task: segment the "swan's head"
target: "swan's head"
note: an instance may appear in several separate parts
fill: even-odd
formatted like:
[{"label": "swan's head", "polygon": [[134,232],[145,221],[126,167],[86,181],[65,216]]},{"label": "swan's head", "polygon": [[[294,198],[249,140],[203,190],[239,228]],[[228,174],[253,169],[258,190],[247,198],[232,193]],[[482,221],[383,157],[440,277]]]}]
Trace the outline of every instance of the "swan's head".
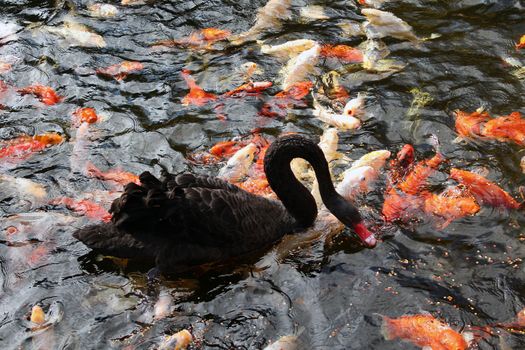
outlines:
[{"label": "swan's head", "polygon": [[342,197],[339,196],[330,201],[329,205],[327,205],[328,209],[344,224],[348,227],[352,228],[359,237],[364,245],[371,248],[377,244],[377,241],[373,233],[368,230],[364,224],[357,208],[353,204]]}]

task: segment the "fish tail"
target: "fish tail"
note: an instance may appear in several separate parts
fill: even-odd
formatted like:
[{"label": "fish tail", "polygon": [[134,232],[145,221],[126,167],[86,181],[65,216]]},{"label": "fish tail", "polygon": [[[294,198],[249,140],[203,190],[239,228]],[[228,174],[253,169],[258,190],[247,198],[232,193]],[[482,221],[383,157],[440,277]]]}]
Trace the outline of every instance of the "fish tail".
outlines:
[{"label": "fish tail", "polygon": [[376,314],[382,318],[381,330],[381,334],[382,334],[385,340],[391,340],[395,338],[395,336],[392,331],[392,327],[391,320],[389,317],[382,315],[378,314]]}]

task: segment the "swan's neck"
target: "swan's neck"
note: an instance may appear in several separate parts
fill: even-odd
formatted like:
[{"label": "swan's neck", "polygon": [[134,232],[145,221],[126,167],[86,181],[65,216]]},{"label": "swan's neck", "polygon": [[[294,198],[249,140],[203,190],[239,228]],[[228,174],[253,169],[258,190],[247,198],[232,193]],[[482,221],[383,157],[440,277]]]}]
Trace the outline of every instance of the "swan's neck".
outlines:
[{"label": "swan's neck", "polygon": [[311,141],[307,139],[293,135],[282,137],[274,142],[266,153],[265,160],[265,171],[269,184],[290,214],[296,221],[299,227],[308,227],[312,225],[317,216],[317,206],[315,201],[309,190],[298,181],[291,170],[290,163],[294,158],[301,158],[309,162],[312,166],[315,172],[319,185],[321,198],[329,210],[332,202],[336,202],[339,196],[336,192],[332,183],[327,162],[321,149]]}]

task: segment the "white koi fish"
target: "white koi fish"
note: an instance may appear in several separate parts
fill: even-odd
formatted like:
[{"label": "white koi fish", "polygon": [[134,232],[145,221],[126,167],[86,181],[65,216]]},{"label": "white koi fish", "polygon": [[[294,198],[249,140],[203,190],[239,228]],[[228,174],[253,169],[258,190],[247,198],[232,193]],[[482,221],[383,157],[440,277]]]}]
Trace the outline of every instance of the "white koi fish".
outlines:
[{"label": "white koi fish", "polygon": [[218,176],[223,179],[230,182],[238,182],[242,180],[246,175],[253,162],[254,157],[257,147],[254,143],[251,143],[237,151],[228,161],[224,167],[220,169]]}]

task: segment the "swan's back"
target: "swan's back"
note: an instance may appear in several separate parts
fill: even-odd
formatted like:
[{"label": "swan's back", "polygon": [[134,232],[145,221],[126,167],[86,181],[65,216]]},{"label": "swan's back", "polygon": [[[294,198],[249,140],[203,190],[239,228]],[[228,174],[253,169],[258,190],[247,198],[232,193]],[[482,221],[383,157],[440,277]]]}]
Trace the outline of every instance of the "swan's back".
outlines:
[{"label": "swan's back", "polygon": [[269,246],[293,229],[294,221],[281,204],[249,193],[218,178],[190,174],[172,175],[167,174],[161,181],[146,171],[140,176],[141,186],[131,183],[127,185],[122,196],[114,201],[110,210],[113,215],[111,223],[87,227],[76,232],[74,236],[91,248],[108,255],[152,261],[164,272],[176,272],[192,266],[214,261],[224,260],[249,253]]}]

